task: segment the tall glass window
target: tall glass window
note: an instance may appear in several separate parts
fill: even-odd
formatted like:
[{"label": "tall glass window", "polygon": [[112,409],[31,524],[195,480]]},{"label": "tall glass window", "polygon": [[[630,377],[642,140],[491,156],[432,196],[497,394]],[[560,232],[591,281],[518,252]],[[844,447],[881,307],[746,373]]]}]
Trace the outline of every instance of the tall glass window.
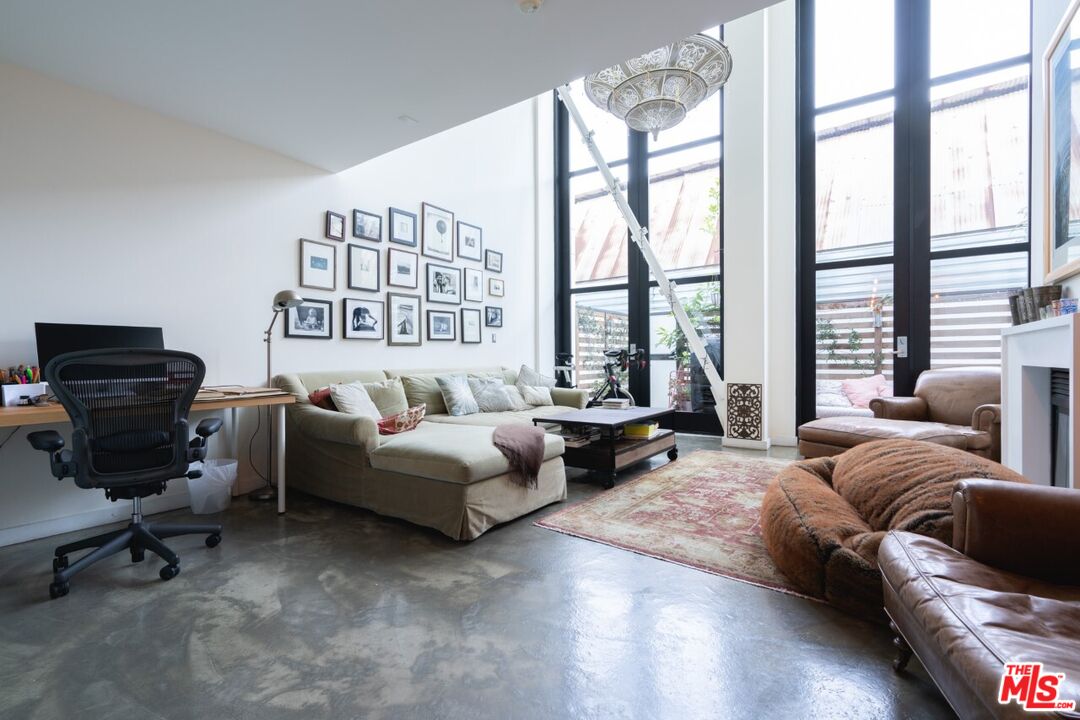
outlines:
[{"label": "tall glass window", "polygon": [[1028,256],[1030,25],[1030,0],[800,0],[802,39],[800,129],[800,165],[814,170],[800,171],[800,253],[804,261],[800,283],[814,292],[801,291],[799,400],[800,420],[833,415],[869,415],[866,390],[881,395],[910,390],[918,373],[928,368],[1000,364],[1000,331],[1009,324],[1008,293],[1027,285]]},{"label": "tall glass window", "polygon": [[[557,111],[563,115],[557,145],[564,161],[558,176],[557,194],[566,214],[556,239],[561,268],[557,268],[557,311],[563,319],[557,340],[559,350],[573,353],[578,387],[594,390],[603,383],[603,350],[642,346],[648,350],[649,367],[622,377],[638,404],[674,408],[683,424],[676,427],[708,432],[719,431],[714,402],[700,366],[692,355],[637,247],[628,241],[627,227],[574,126],[557,101]],[[678,293],[704,337],[713,362],[722,367],[722,289],[723,221],[722,90],[697,107],[680,125],[653,137],[628,131],[623,122],[591,105],[578,81],[571,84],[572,93],[600,149],[622,186],[639,221],[647,227],[649,240],[666,273],[678,282]],[[719,27],[705,32],[719,37]]]}]

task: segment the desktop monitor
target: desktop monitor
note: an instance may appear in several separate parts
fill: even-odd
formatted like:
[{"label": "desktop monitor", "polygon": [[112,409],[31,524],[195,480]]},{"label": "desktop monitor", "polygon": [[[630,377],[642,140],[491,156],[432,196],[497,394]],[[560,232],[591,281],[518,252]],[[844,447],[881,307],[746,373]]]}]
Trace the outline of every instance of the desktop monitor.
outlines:
[{"label": "desktop monitor", "polygon": [[44,368],[50,360],[59,355],[70,352],[85,350],[115,348],[145,348],[164,349],[162,328],[158,327],[141,327],[50,323],[35,323],[38,358],[39,367]]}]

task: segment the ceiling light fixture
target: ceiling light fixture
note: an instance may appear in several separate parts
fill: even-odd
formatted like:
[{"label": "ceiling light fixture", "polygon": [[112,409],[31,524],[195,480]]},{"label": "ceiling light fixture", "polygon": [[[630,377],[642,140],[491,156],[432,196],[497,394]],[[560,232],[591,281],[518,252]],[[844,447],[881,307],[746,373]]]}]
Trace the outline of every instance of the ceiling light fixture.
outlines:
[{"label": "ceiling light fixture", "polygon": [[683,120],[688,112],[714,93],[728,80],[732,69],[732,59],[729,49],[719,40],[703,34],[697,34],[587,76],[584,82],[586,94],[593,103],[623,120],[631,129],[651,133],[656,140],[660,131],[672,128]]},{"label": "ceiling light fixture", "polygon": [[521,12],[525,14],[531,14],[539,10],[544,0],[519,0],[518,5]]},{"label": "ceiling light fixture", "polygon": [[397,117],[398,121],[406,125],[410,125],[411,126],[419,124],[419,121],[413,117],[407,114],[402,114]]}]

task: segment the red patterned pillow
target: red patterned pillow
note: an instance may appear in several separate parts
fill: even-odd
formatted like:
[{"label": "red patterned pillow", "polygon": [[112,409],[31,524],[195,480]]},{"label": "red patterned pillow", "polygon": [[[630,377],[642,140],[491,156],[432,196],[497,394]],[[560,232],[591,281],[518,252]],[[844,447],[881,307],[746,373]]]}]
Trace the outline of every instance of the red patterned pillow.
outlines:
[{"label": "red patterned pillow", "polygon": [[337,411],[336,406],[332,399],[329,386],[315,390],[308,395],[309,402],[314,405],[323,409]]},{"label": "red patterned pillow", "polygon": [[420,404],[401,413],[386,417],[378,422],[378,427],[380,435],[391,435],[406,432],[415,429],[418,424],[423,420],[426,412],[426,404]]}]

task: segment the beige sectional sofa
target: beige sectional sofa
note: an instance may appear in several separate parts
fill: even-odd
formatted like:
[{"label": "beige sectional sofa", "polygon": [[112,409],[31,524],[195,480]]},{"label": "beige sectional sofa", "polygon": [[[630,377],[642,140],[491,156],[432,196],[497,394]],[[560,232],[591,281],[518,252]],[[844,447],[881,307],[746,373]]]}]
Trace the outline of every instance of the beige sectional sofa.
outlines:
[{"label": "beige sectional sofa", "polygon": [[[518,372],[504,367],[485,368],[316,372],[278,375],[273,384],[294,394],[298,402],[286,410],[286,468],[290,487],[328,499],[353,505],[436,529],[457,540],[472,540],[490,528],[567,497],[561,437],[545,435],[545,452],[537,489],[526,489],[510,481],[509,463],[491,441],[493,427],[506,423],[531,423],[532,418],[586,406],[586,391],[553,388],[551,397],[556,404],[521,411],[449,416],[434,377],[451,374],[495,375],[512,385]],[[373,419],[323,409],[308,402],[308,393],[334,383],[377,382],[400,377],[410,407],[426,402],[428,414],[415,430],[397,435],[380,436]]]}]

